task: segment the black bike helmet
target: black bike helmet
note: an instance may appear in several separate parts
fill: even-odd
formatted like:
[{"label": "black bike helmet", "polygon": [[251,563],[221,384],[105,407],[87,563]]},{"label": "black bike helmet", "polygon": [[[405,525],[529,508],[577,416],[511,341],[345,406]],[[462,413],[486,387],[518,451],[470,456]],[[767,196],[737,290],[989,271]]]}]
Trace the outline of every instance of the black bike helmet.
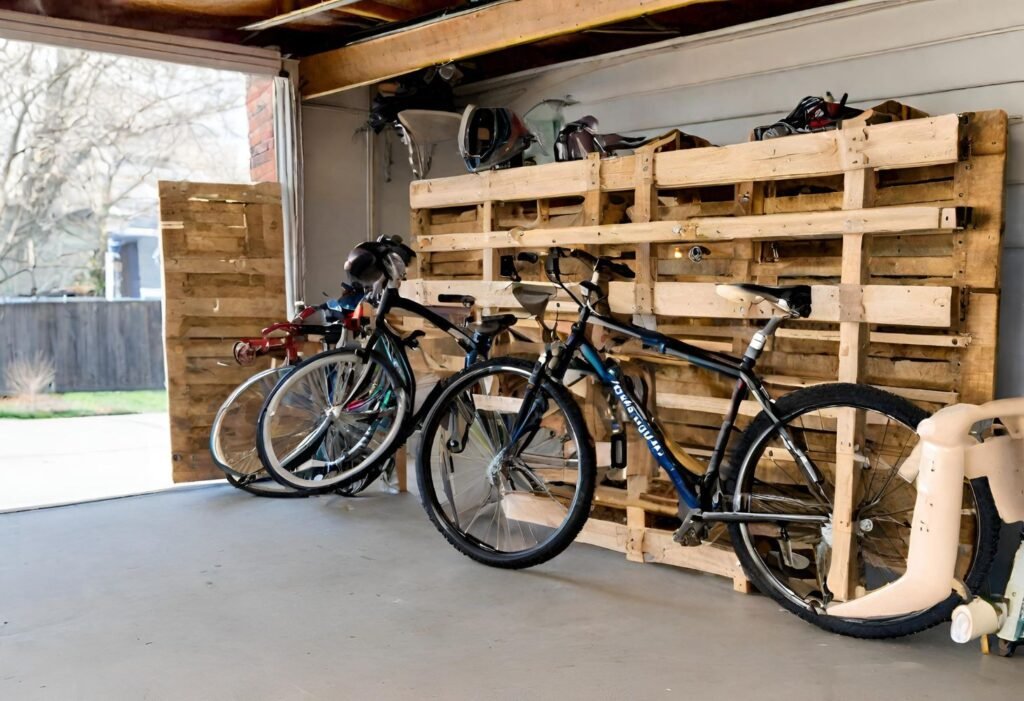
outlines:
[{"label": "black bike helmet", "polygon": [[463,113],[459,133],[459,142],[460,152],[470,172],[477,172],[507,165],[511,166],[535,140],[520,118],[508,108],[491,108],[469,105]]},{"label": "black bike helmet", "polygon": [[358,244],[350,253],[345,263],[344,268],[352,285],[363,290],[369,290],[375,287],[389,275],[388,256],[392,256],[390,265],[392,274],[404,279],[405,268],[417,254],[406,245],[399,236],[381,236],[375,241]]},{"label": "black bike helmet", "polygon": [[771,125],[756,127],[754,131],[754,139],[759,141],[799,134],[819,132],[838,128],[844,119],[850,119],[861,115],[863,110],[846,106],[848,94],[844,94],[838,103],[830,92],[824,97],[809,96],[804,98],[788,116]]},{"label": "black bike helmet", "polygon": [[358,245],[350,252],[344,266],[351,284],[362,289],[371,289],[382,280],[385,275],[385,271],[375,242],[366,242]]}]

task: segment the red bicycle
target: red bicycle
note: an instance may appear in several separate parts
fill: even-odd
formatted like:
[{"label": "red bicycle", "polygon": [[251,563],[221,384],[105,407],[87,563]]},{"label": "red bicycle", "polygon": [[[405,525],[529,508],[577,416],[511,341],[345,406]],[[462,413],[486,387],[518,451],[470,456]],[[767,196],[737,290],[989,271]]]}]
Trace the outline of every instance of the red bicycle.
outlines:
[{"label": "red bicycle", "polygon": [[[236,388],[218,410],[210,433],[210,449],[214,462],[224,473],[229,483],[242,490],[259,496],[276,497],[308,497],[309,492],[282,485],[272,479],[264,470],[257,453],[256,436],[259,415],[266,397],[274,388],[302,359],[303,346],[316,338],[324,350],[343,346],[362,335],[369,321],[363,314],[362,293],[351,289],[344,297],[315,306],[303,307],[291,321],[275,323],[261,330],[260,336],[240,339],[233,347],[232,356],[240,366],[252,365],[260,357],[269,356],[281,362],[275,366],[256,373]],[[323,314],[325,324],[313,324],[307,322],[318,314]]]}]

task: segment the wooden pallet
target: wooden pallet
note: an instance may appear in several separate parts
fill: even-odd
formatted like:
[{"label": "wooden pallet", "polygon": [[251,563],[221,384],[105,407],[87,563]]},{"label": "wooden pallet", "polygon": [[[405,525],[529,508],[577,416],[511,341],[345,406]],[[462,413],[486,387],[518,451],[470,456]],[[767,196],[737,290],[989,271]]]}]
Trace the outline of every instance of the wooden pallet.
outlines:
[{"label": "wooden pallet", "polygon": [[[420,253],[419,270],[402,291],[430,304],[447,291],[473,295],[488,309],[517,308],[506,282],[495,280],[501,253],[574,245],[632,260],[637,281],[610,283],[611,311],[707,348],[741,353],[764,310],[740,308],[714,294],[714,283],[752,281],[767,284],[812,284],[814,315],[810,320],[786,325],[770,345],[760,368],[775,394],[826,381],[867,382],[903,395],[931,410],[959,401],[982,402],[993,398],[1007,124],[1004,111],[932,117],[890,102],[870,118],[834,131],[719,147],[674,148],[658,145],[630,156],[563,163],[414,182],[410,189],[413,237]],[[748,586],[732,553],[716,545],[685,549],[670,541],[675,508],[669,484],[648,459],[642,445],[630,445],[627,489],[600,488],[595,513],[579,540],[623,551],[630,560],[664,562],[732,577],[739,590]],[[726,407],[731,385],[696,369],[650,356],[634,345],[608,348],[619,358],[644,368],[655,382],[658,417],[670,436],[696,455],[707,455]],[[834,569],[846,568],[852,533],[850,511],[855,480],[851,450],[840,450],[839,491],[835,526]],[[839,416],[838,445],[853,446],[858,430],[849,416]],[[686,255],[697,244],[711,251],[698,263]],[[550,312],[575,312],[565,300],[551,304]]]},{"label": "wooden pallet", "polygon": [[173,475],[175,482],[222,478],[223,474],[213,463],[209,451],[210,431],[217,409],[236,386],[270,363],[270,358],[260,359],[256,366],[239,367],[232,361],[232,346],[237,338],[253,335],[273,321],[279,321],[285,309],[283,235],[279,185],[275,183],[244,185],[162,182],[159,186],[165,292],[164,313]]}]

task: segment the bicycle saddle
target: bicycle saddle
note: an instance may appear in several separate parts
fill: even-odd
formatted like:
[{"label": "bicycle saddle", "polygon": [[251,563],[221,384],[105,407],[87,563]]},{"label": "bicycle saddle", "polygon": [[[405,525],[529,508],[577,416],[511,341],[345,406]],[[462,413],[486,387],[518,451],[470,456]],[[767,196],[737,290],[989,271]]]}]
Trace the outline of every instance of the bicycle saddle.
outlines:
[{"label": "bicycle saddle", "polygon": [[517,323],[517,318],[513,313],[496,315],[484,316],[480,322],[467,324],[467,330],[475,335],[488,336],[496,335],[509,328]]},{"label": "bicycle saddle", "polygon": [[743,284],[726,284],[716,285],[716,293],[722,297],[737,302],[747,304],[757,304],[765,300],[790,316],[802,318],[806,318],[810,316],[812,308],[811,303],[811,287],[807,285],[784,286],[776,287],[742,283]]}]

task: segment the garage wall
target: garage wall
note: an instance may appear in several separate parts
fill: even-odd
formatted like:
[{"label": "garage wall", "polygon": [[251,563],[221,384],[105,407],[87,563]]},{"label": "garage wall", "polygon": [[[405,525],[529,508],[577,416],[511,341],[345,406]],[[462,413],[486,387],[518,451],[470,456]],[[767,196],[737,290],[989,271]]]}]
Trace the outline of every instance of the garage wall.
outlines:
[{"label": "garage wall", "polygon": [[[1024,363],[1017,348],[1024,343],[1024,276],[1015,274],[1024,264],[1024,126],[1013,116],[1024,114],[1024,4],[1016,0],[891,0],[879,1],[847,3],[825,11],[813,11],[744,28],[666,43],[650,48],[497,80],[479,86],[467,98],[480,104],[507,105],[522,113],[542,99],[570,95],[580,103],[566,110],[570,119],[592,113],[600,119],[602,130],[654,134],[678,127],[721,144],[744,142],[751,128],[785,115],[805,95],[849,92],[852,104],[864,107],[892,97],[935,114],[1001,108],[1011,115],[1011,158],[1008,170],[1008,202],[1001,323],[999,388],[1002,395],[1024,394]],[[396,171],[395,181],[379,190],[380,208],[393,211],[408,206],[407,181],[401,182]],[[451,158],[447,168],[436,168],[432,176],[459,174],[458,158]]]},{"label": "garage wall", "polygon": [[368,92],[365,88],[343,93],[331,100],[330,104],[304,104],[301,115],[303,147],[305,282],[305,301],[312,305],[323,300],[322,291],[337,297],[340,283],[344,278],[343,264],[350,249],[367,238],[369,214],[367,193],[368,169],[366,135],[360,130],[367,118]]}]

